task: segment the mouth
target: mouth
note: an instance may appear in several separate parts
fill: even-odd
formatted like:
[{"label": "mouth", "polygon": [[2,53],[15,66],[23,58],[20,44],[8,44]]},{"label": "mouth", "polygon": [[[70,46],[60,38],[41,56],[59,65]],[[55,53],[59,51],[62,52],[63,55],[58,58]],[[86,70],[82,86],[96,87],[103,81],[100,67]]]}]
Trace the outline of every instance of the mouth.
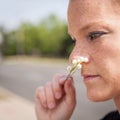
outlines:
[{"label": "mouth", "polygon": [[88,82],[91,81],[96,80],[101,76],[99,75],[83,75],[84,82]]}]

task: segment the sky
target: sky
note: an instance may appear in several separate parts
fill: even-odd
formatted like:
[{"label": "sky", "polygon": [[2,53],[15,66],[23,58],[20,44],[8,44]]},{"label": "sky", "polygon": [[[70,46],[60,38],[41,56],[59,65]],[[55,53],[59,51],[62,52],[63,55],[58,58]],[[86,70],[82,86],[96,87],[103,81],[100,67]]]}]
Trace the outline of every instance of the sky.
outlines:
[{"label": "sky", "polygon": [[22,22],[27,22],[37,23],[51,14],[53,14],[57,15],[60,19],[67,20],[67,9],[69,0],[0,0],[0,26],[3,26],[8,29],[14,29],[18,27]]}]

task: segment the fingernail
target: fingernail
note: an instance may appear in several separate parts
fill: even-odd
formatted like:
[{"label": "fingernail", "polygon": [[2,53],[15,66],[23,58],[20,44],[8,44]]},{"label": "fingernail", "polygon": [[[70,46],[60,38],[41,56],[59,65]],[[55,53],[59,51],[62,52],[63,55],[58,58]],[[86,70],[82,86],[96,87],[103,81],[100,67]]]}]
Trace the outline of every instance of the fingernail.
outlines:
[{"label": "fingernail", "polygon": [[69,76],[67,80],[71,82],[72,78],[70,77]]},{"label": "fingernail", "polygon": [[59,92],[55,93],[55,97],[56,99],[60,99],[61,98],[61,94],[62,93]]},{"label": "fingernail", "polygon": [[51,109],[55,108],[55,103],[51,102],[53,103],[48,104],[48,108]]},{"label": "fingernail", "polygon": [[72,77],[70,77],[67,79],[69,82],[69,86],[73,85],[74,83]]},{"label": "fingernail", "polygon": [[59,82],[63,83],[67,78],[67,75],[63,75],[65,76],[61,76],[59,80]]}]

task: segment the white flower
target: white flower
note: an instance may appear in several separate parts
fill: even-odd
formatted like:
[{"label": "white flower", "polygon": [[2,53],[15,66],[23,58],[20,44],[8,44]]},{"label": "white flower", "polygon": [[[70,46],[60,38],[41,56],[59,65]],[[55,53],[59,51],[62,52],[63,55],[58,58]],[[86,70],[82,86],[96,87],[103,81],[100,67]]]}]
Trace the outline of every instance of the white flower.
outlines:
[{"label": "white flower", "polygon": [[82,57],[82,56],[76,59],[73,59],[72,63],[73,65],[72,66],[68,66],[67,69],[69,72],[68,76],[71,76],[77,69],[81,69],[82,67],[81,63],[84,62],[88,62],[89,61],[87,57]]},{"label": "white flower", "polygon": [[71,66],[68,66],[67,69],[69,72],[71,70]]},{"label": "white flower", "polygon": [[82,67],[81,63],[80,65],[79,63],[77,66],[77,69],[81,69]]},{"label": "white flower", "polygon": [[73,65],[77,64],[77,60],[75,59],[73,59],[72,64],[75,64]]},{"label": "white flower", "polygon": [[84,62],[88,62],[89,61],[87,57],[84,57]]}]

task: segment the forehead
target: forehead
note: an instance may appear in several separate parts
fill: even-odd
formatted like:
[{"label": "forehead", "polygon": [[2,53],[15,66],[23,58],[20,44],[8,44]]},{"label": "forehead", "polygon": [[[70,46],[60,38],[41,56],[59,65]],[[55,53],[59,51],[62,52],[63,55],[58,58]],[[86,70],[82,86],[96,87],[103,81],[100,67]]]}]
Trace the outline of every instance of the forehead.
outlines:
[{"label": "forehead", "polygon": [[88,17],[92,17],[94,16],[99,17],[100,15],[100,17],[104,15],[108,15],[105,13],[111,12],[111,14],[114,13],[113,6],[111,4],[110,0],[72,0],[69,5],[68,10],[68,18],[70,17],[74,19],[76,17],[80,17],[80,18],[88,16]]},{"label": "forehead", "polygon": [[110,0],[71,0],[71,1],[68,8],[68,30],[69,28],[69,27],[74,29],[75,30],[76,28],[85,26],[87,24],[96,22],[95,23],[102,21],[105,21],[109,19],[111,20],[112,16],[113,18],[114,11],[112,6]]},{"label": "forehead", "polygon": [[[70,0],[70,2],[69,3],[73,5],[77,4],[78,5],[82,7],[87,7],[92,6],[93,7],[94,5],[94,8],[97,4],[97,6],[100,5],[109,5],[114,3],[113,0]],[[115,1],[115,3],[116,3],[116,2]]]}]

